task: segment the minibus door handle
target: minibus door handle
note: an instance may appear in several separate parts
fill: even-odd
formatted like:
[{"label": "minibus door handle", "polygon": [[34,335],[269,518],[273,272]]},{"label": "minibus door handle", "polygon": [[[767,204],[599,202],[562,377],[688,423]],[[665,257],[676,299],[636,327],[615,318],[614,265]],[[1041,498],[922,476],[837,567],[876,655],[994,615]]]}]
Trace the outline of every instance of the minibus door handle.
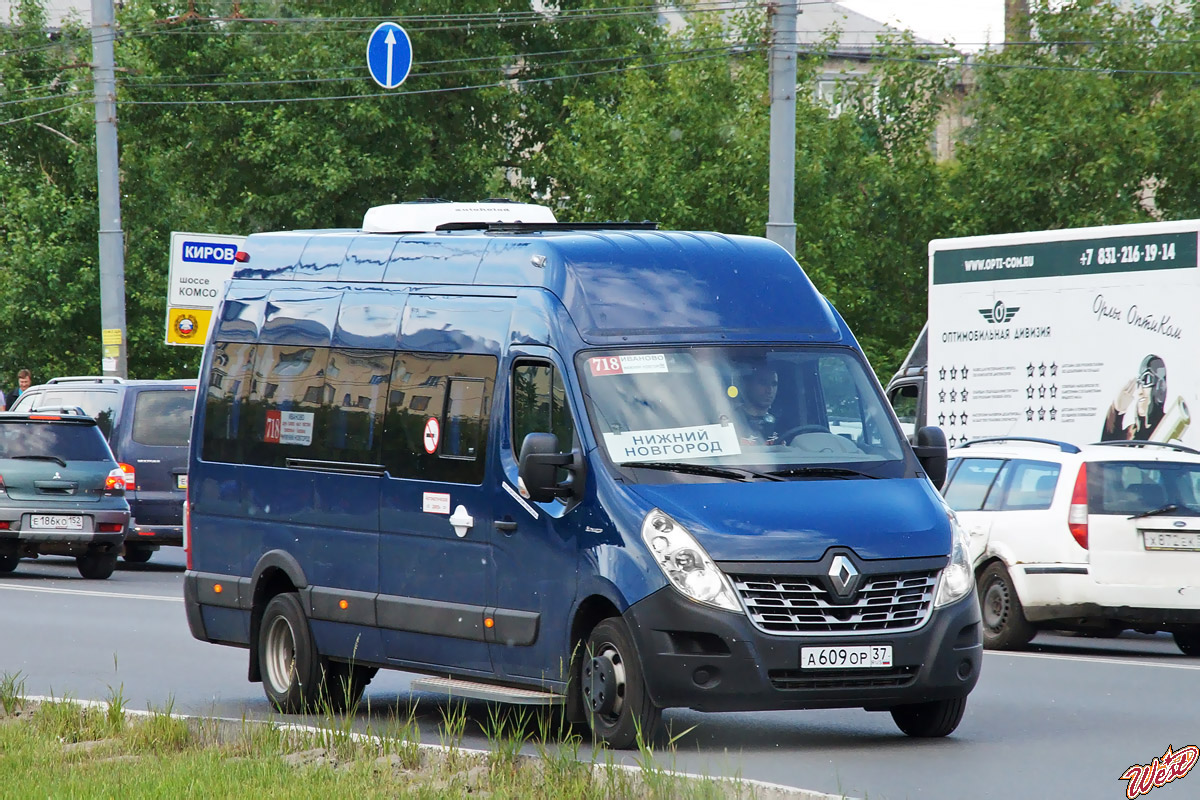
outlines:
[{"label": "minibus door handle", "polygon": [[516,531],[517,527],[517,522],[510,520],[496,520],[494,524],[496,529],[508,535]]}]

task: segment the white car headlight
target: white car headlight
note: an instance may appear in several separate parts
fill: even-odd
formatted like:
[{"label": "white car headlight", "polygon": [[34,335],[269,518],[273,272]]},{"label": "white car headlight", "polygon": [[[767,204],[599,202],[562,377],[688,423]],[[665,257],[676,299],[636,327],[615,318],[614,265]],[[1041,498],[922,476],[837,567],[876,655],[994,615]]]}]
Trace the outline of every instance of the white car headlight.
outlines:
[{"label": "white car headlight", "polygon": [[685,528],[660,510],[654,509],[646,516],[641,529],[642,537],[659,566],[674,587],[690,599],[725,610],[740,612],[741,608],[727,577],[718,569],[703,549]]},{"label": "white car headlight", "polygon": [[952,531],[953,546],[950,562],[940,576],[934,604],[935,608],[944,606],[959,600],[971,591],[975,584],[973,572],[970,560],[967,536],[953,511],[947,509]]}]

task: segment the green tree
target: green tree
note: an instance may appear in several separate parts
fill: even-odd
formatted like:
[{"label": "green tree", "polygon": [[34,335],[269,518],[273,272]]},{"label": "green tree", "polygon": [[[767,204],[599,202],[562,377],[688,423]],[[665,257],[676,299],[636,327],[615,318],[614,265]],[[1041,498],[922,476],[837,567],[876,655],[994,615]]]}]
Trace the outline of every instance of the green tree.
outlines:
[{"label": "green tree", "polygon": [[[765,228],[769,179],[769,124],[764,17],[742,19],[729,51],[698,54],[696,43],[717,40],[718,23],[700,20],[665,44],[655,59],[625,73],[623,89],[614,103],[581,96],[566,99],[569,115],[526,169],[531,194],[550,198],[564,219],[654,219],[664,227],[762,235]],[[801,61],[798,77],[796,186],[797,258],[817,286],[843,313],[881,375],[899,364],[924,316],[924,266],[927,241],[939,231],[946,213],[940,199],[943,182],[927,146],[948,76],[928,66],[917,47],[901,43],[872,87],[859,87],[849,97],[856,111],[837,117],[812,97],[819,53]]]},{"label": "green tree", "polygon": [[1196,23],[1195,6],[1149,5],[1125,9],[1104,0],[1080,0],[1062,6],[1037,3],[1031,13],[1035,41],[982,55],[975,70],[979,80],[968,107],[974,124],[967,128],[959,148],[960,167],[951,180],[951,195],[960,201],[954,234],[967,235],[1150,221],[1155,214],[1196,213],[1195,160],[1181,154],[1200,119],[1193,75],[1171,75],[1171,71],[1191,72],[1194,64]]},{"label": "green tree", "polygon": [[6,311],[0,321],[0,383],[6,389],[16,384],[16,370],[29,367],[37,380],[66,372],[94,370],[100,359],[97,248],[96,172],[92,146],[91,79],[74,66],[79,60],[83,31],[70,27],[55,37],[48,36],[42,4],[26,0],[18,5],[12,26],[0,28],[0,86],[4,87],[0,109],[0,268],[0,306]]},{"label": "green tree", "polygon": [[[412,37],[416,58],[412,77],[397,93],[380,90],[367,76],[364,55],[367,34],[394,9],[378,0],[275,2],[197,2],[181,15],[177,2],[130,0],[118,14],[119,125],[130,372],[135,378],[195,374],[198,351],[162,345],[169,235],[173,229],[233,233],[308,227],[356,227],[369,206],[430,196],[466,200],[512,192],[505,178],[561,111],[557,98],[569,91],[611,93],[620,60],[657,35],[654,14],[644,5],[617,7],[594,0],[566,3],[535,14],[526,3],[429,0],[407,5],[401,20]],[[4,230],[11,244],[38,255],[36,268],[10,250],[0,257],[10,309],[27,315],[0,322],[0,360],[18,353],[41,373],[94,372],[98,361],[94,142],[87,105],[55,117],[56,132],[42,128],[40,118],[5,126],[0,148]],[[41,0],[25,0],[24,24],[3,35],[23,38],[0,59],[5,88],[24,89],[56,75],[62,106],[76,93],[86,101],[91,93],[90,74],[67,66],[89,62],[87,31],[70,27],[54,47],[47,47]],[[588,70],[593,59],[608,60],[609,70]],[[16,119],[15,106],[0,106],[0,117]],[[48,231],[63,243],[56,250]]]}]

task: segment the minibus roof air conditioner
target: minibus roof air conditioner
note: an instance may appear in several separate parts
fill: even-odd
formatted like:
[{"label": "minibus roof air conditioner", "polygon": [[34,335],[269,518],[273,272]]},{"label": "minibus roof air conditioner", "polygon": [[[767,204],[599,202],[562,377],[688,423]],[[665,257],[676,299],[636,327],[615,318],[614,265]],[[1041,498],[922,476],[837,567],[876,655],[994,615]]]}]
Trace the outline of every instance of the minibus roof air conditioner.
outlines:
[{"label": "minibus roof air conditioner", "polygon": [[370,208],[364,216],[362,231],[369,233],[408,233],[433,232],[441,226],[454,223],[553,223],[557,221],[552,210],[541,205],[492,200],[473,203],[443,202],[425,201],[384,205]]}]

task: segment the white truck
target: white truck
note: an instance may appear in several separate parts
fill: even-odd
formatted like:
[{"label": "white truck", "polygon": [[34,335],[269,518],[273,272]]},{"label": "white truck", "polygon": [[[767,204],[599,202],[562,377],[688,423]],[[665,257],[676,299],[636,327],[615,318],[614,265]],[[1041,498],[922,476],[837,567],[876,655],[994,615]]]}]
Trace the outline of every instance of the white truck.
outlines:
[{"label": "white truck", "polygon": [[1200,425],[1190,415],[1200,408],[1200,273],[1197,260],[1200,219],[933,240],[929,246],[928,322],[904,364],[888,384],[887,396],[910,434],[928,424],[942,427],[951,447],[972,439],[1010,436],[1037,437],[1079,444],[1116,439],[1174,442],[1200,449]]}]

